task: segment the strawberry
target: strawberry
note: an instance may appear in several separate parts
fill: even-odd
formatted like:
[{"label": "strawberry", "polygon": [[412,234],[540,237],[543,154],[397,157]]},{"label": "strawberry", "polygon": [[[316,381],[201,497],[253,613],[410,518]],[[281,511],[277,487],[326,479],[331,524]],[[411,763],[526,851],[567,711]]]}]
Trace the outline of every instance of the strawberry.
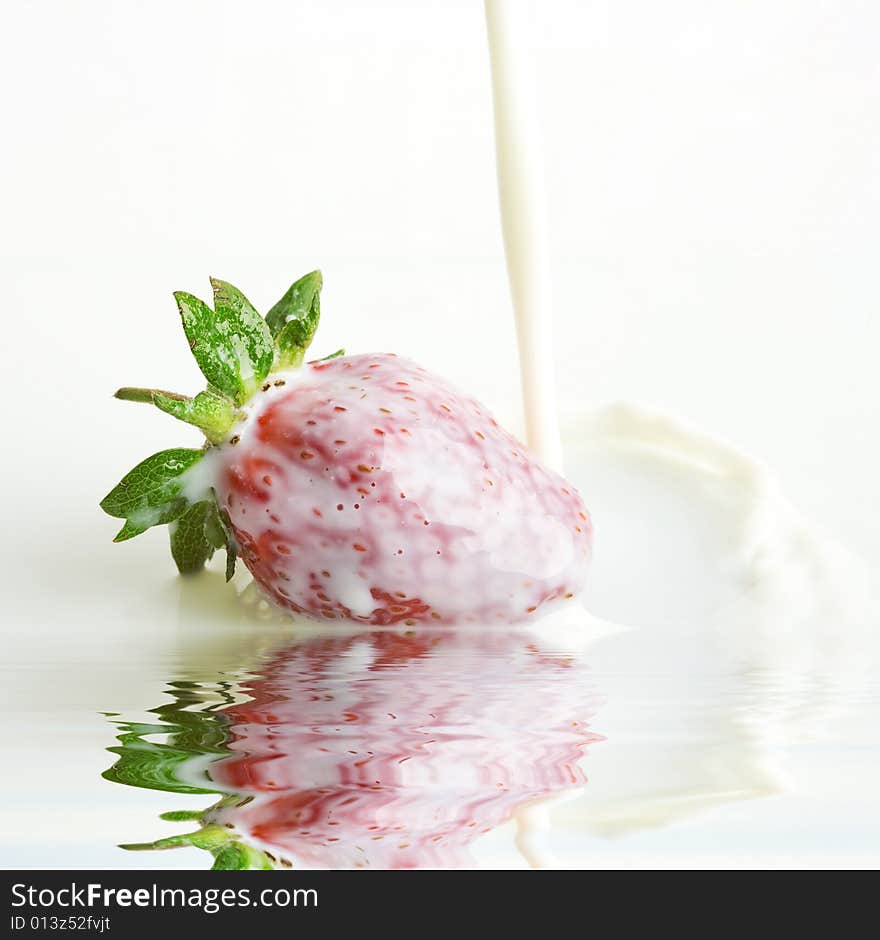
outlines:
[{"label": "strawberry", "polygon": [[218,547],[226,547],[228,577],[239,555],[263,591],[280,607],[316,618],[384,625],[400,622],[517,622],[574,596],[583,585],[591,547],[591,522],[579,494],[561,477],[544,466],[494,420],[485,407],[411,361],[387,353],[347,356],[340,352],[322,360],[303,363],[319,319],[320,275],[316,272],[296,282],[263,321],[239,290],[214,279],[214,311],[190,294],[175,294],[190,344],[209,386],[193,398],[151,389],[120,388],[116,397],[147,402],[204,430],[208,443],[203,450],[174,449],[153,455],[128,474],[100,505],[109,513],[126,520],[116,539],[125,540],[157,524],[170,523],[172,553],[181,572],[198,571]]},{"label": "strawberry", "polygon": [[[275,654],[247,685],[248,699],[205,711],[193,711],[194,689],[178,689],[179,710],[171,715],[167,706],[159,713],[182,729],[164,746],[123,734],[119,763],[104,776],[133,785],[225,794],[219,802],[204,812],[164,818],[197,818],[203,827],[196,832],[130,848],[160,848],[194,844],[218,855],[234,843],[236,864],[262,866],[279,856],[301,866],[341,868],[467,867],[474,864],[468,848],[477,838],[509,820],[521,806],[582,787],[587,782],[579,762],[590,745],[603,739],[588,727],[597,699],[583,658],[540,648],[532,638],[517,631],[421,631],[404,634],[376,631],[309,636]],[[169,725],[130,725],[146,735],[169,730]]]}]

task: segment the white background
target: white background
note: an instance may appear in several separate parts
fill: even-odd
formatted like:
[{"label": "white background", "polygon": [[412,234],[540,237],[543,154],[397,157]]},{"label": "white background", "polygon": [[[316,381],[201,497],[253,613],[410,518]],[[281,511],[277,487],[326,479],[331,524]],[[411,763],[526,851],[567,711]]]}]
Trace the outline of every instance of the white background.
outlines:
[{"label": "white background", "polygon": [[[516,420],[514,350],[496,205],[490,96],[482,4],[471,2],[51,2],[4,2],[0,22],[4,129],[2,241],[7,398],[6,435],[20,456],[3,464],[6,485],[41,488],[43,507],[62,514],[71,499],[95,498],[143,453],[186,436],[187,430],[107,397],[119,384],[151,384],[193,392],[200,380],[180,334],[171,290],[207,291],[209,273],[232,280],[265,310],[298,274],[320,265],[327,281],[320,349],[394,349],[414,356],[484,396],[504,418]],[[534,4],[534,31],[551,203],[558,352],[566,411],[623,398],[666,407],[769,461],[803,508],[861,547],[880,545],[874,480],[880,476],[876,251],[880,232],[879,8],[872,2],[574,2]],[[61,453],[74,485],[63,490],[54,458]]]},{"label": "white background", "polygon": [[[45,715],[28,735],[14,716],[8,734],[23,743],[26,787],[9,779],[4,828],[29,864],[48,864],[47,847],[68,842],[64,863],[100,862],[115,838],[157,838],[155,823],[133,832],[123,788],[92,794],[110,734],[101,724],[67,724],[40,701],[54,700],[84,712],[154,705],[167,623],[150,632],[154,612],[177,605],[164,538],[153,533],[119,548],[108,544],[115,527],[95,505],[120,475],[149,452],[198,438],[168,417],[109,397],[120,384],[154,385],[194,393],[202,382],[182,336],[171,292],[180,288],[207,296],[209,273],[231,280],[265,311],[295,277],[317,266],[325,272],[324,319],[315,350],[393,350],[410,355],[481,396],[513,427],[519,422],[515,352],[497,213],[489,77],[482,6],[479,2],[177,2],[5,0],[0,11],[2,340],[5,388],[3,589],[8,656],[5,683],[13,706]],[[880,6],[868,0],[765,0],[758,2],[548,0],[532,7],[549,188],[562,411],[568,415],[623,398],[667,409],[757,455],[776,470],[795,503],[827,530],[870,557],[880,558],[877,246],[880,239]],[[57,799],[54,780],[39,774],[56,767],[63,753],[71,788]],[[107,662],[101,682],[70,679],[82,665]],[[143,794],[153,813],[168,808],[157,795]],[[136,657],[152,642],[151,674]],[[89,856],[78,842],[87,830],[95,841]],[[761,803],[766,826],[775,818],[773,803]]]}]

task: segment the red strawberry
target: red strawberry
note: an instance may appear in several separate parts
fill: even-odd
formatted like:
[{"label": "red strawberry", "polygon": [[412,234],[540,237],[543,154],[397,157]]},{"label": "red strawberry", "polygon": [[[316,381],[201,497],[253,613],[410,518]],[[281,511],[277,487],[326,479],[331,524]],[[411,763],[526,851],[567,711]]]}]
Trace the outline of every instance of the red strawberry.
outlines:
[{"label": "red strawberry", "polygon": [[377,624],[429,622],[515,622],[577,593],[583,584],[591,546],[591,522],[579,495],[564,479],[541,465],[476,402],[413,363],[390,354],[333,357],[301,365],[317,324],[320,277],[315,273],[296,283],[263,321],[243,296],[230,285],[215,281],[215,311],[188,294],[176,295],[192,348],[210,385],[194,400],[154,390],[121,389],[118,397],[149,401],[206,431],[208,453],[179,449],[156,454],[133,470],[101,504],[109,513],[127,519],[117,539],[129,538],[162,521],[172,524],[172,550],[181,571],[199,570],[216,548],[226,546],[232,565],[237,549],[259,585],[282,607],[319,618]]},{"label": "red strawberry", "polygon": [[289,373],[254,399],[252,416],[236,432],[237,444],[217,448],[216,493],[228,513],[243,559],[259,584],[282,606],[328,619],[346,619],[377,624],[439,620],[518,621],[546,602],[570,595],[580,588],[589,547],[589,523],[580,497],[559,477],[539,464],[478,404],[412,362],[387,354],[338,358]]},{"label": "red strawberry", "polygon": [[513,633],[432,633],[403,637],[382,631],[350,636],[312,639],[279,653],[249,689],[253,700],[224,709],[234,754],[210,765],[209,773],[217,787],[250,800],[223,802],[203,818],[208,825],[233,825],[236,837],[298,863],[319,867],[459,867],[473,864],[467,848],[474,839],[509,819],[518,807],[585,784],[579,761],[588,745],[602,738],[587,729],[595,701],[583,660],[540,651],[527,637]]}]

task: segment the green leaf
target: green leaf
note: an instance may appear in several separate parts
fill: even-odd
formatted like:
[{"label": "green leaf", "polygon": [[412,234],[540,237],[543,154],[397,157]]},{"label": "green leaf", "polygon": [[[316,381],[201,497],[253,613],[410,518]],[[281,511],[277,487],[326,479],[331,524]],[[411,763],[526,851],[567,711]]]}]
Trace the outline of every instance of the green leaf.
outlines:
[{"label": "green leaf", "polygon": [[126,520],[124,524],[114,537],[113,541],[117,543],[125,541],[140,535],[152,526],[166,524],[174,520],[174,518],[185,510],[185,503],[173,502],[156,511],[151,510],[139,513],[130,520]]},{"label": "green leaf", "polygon": [[172,555],[180,573],[185,574],[197,573],[203,569],[204,565],[214,555],[214,547],[209,540],[206,533],[206,523],[208,515],[212,512],[213,500],[196,503],[191,506],[176,520],[170,524],[170,543]]},{"label": "green leaf", "polygon": [[216,549],[223,548],[227,551],[226,581],[233,577],[237,553],[237,546],[226,510],[220,510],[214,497],[193,505],[178,519],[171,524],[171,551],[179,571],[183,574],[199,572],[213,555]]},{"label": "green leaf", "polygon": [[235,420],[235,414],[232,402],[226,397],[211,391],[200,392],[192,399],[173,397],[158,391],[153,396],[152,401],[160,410],[201,429],[212,443],[219,443],[225,437]]},{"label": "green leaf", "polygon": [[264,852],[237,841],[232,841],[215,853],[215,861],[211,870],[271,870],[275,868]]},{"label": "green leaf", "polygon": [[319,297],[322,286],[322,276],[320,271],[314,271],[298,279],[287,291],[283,297],[274,305],[266,316],[266,321],[273,337],[277,338],[285,326],[294,321],[300,321],[307,318],[314,305],[315,301]]},{"label": "green leaf", "polygon": [[212,502],[214,510],[207,515],[205,528],[206,536],[211,544],[216,548],[225,548],[227,554],[226,565],[226,582],[230,581],[234,575],[238,549],[228,512],[220,507],[216,500],[216,493],[212,492],[214,496]]},{"label": "green leaf", "polygon": [[200,428],[212,443],[219,443],[224,439],[235,420],[235,411],[230,399],[218,391],[211,389],[199,393],[194,398],[158,389],[123,387],[115,392],[114,397],[123,400],[153,404],[161,410],[185,422]]},{"label": "green leaf", "polygon": [[206,514],[205,527],[205,535],[209,542],[215,549],[228,548],[230,541],[234,541],[225,511],[221,512],[216,504],[216,494],[214,499],[210,501],[210,511]]},{"label": "green leaf", "polygon": [[256,390],[271,368],[274,356],[271,334],[267,326],[244,296],[234,288],[224,282],[212,279],[215,296],[216,310],[212,310],[202,301],[187,292],[180,291],[175,294],[185,332],[194,356],[205,377],[211,385],[240,404],[247,400]]},{"label": "green leaf", "polygon": [[152,526],[170,522],[182,515],[189,503],[182,493],[180,477],[202,457],[203,451],[194,449],[174,448],[157,453],[138,464],[100,503],[101,508],[111,516],[126,519],[125,524],[115,537],[115,541],[122,541],[142,533]]},{"label": "green leaf", "polygon": [[302,363],[306,350],[311,343],[318,326],[320,315],[320,293],[322,286],[322,277],[320,271],[314,271],[295,282],[267,314],[266,320],[278,350],[279,365],[283,367],[296,366]]},{"label": "green leaf", "polygon": [[247,399],[257,390],[274,364],[275,349],[271,333],[265,321],[242,293],[231,284],[212,277],[210,281],[213,290],[215,312],[220,323],[227,324],[231,330],[241,330],[240,334],[246,345],[246,356],[241,357],[241,375]]},{"label": "green leaf", "polygon": [[331,360],[337,358],[345,356],[345,349],[341,348],[330,354],[317,360],[319,362],[323,362]]},{"label": "green leaf", "polygon": [[227,558],[225,574],[225,579],[227,583],[232,579],[235,573],[235,569],[238,553],[237,544],[233,541],[227,545]]},{"label": "green leaf", "polygon": [[130,471],[114,489],[101,501],[101,508],[110,515],[120,518],[125,518],[144,506],[150,506],[179,494],[179,476],[197,462],[203,455],[202,450],[183,448],[171,448],[157,453],[147,458]]},{"label": "green leaf", "polygon": [[180,313],[185,333],[194,356],[206,379],[219,390],[235,400],[242,394],[242,386],[238,369],[236,350],[228,345],[217,329],[215,314],[203,301],[186,292],[179,291],[174,294]]},{"label": "green leaf", "polygon": [[159,818],[165,821],[175,822],[196,821],[200,820],[204,814],[202,810],[174,810],[161,813]]}]

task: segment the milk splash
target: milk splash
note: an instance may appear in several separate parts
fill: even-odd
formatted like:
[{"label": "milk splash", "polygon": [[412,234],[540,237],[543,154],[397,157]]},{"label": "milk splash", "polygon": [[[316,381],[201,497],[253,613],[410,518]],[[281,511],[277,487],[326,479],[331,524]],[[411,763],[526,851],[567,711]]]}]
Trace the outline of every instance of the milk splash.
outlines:
[{"label": "milk splash", "polygon": [[[762,669],[782,667],[796,675],[821,664],[837,681],[839,695],[832,694],[826,704],[831,711],[847,698],[845,690],[864,663],[856,638],[865,634],[876,588],[863,562],[821,535],[790,504],[773,473],[759,461],[677,419],[633,405],[625,404],[597,411],[576,430],[578,444],[603,450],[627,449],[645,457],[645,470],[673,466],[695,481],[710,476],[720,484],[737,506],[728,540],[736,548],[733,575],[740,587],[737,601],[718,611],[706,628],[729,654]],[[540,138],[523,0],[485,0],[493,90],[499,199],[509,281],[517,331],[527,443],[542,461],[562,471],[562,449],[555,395],[549,251]],[[517,846],[532,867],[551,867],[555,862],[540,845],[547,825],[547,805],[536,805],[518,813]],[[781,720],[770,711],[765,716],[763,735],[772,737]]]}]

